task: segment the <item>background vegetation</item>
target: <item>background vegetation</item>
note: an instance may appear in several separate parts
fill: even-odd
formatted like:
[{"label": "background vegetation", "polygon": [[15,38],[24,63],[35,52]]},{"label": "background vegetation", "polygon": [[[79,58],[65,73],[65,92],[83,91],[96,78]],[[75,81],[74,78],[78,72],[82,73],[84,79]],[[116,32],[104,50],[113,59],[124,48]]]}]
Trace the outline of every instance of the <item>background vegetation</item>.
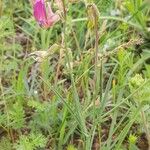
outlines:
[{"label": "background vegetation", "polygon": [[[12,1],[8,0],[0,1],[0,99],[0,150],[59,150],[63,149],[72,150],[127,150],[147,150],[150,143],[150,131],[149,127],[150,115],[150,34],[150,2],[145,0],[95,0],[88,2],[80,0],[71,0],[66,2],[67,12],[67,18],[65,27],[61,20],[49,29],[43,29],[38,26],[32,14],[33,10],[29,1],[17,0]],[[97,15],[96,22],[92,21],[93,17],[90,11],[91,6],[96,7]],[[64,43],[62,43],[63,35],[65,31]],[[47,57],[43,57],[49,52]]]}]

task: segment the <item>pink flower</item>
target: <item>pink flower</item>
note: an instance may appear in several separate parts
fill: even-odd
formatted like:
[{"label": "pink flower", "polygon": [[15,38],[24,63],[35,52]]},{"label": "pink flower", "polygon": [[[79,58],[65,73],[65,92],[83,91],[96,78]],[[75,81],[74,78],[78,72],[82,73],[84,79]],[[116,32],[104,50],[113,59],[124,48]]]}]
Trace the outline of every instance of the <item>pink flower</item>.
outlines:
[{"label": "pink flower", "polygon": [[45,0],[35,0],[33,5],[34,15],[34,16],[36,20],[39,24],[40,26],[44,28],[48,28],[54,25],[60,18],[58,14],[54,13],[53,13],[50,3],[46,2],[48,3],[45,3]]}]

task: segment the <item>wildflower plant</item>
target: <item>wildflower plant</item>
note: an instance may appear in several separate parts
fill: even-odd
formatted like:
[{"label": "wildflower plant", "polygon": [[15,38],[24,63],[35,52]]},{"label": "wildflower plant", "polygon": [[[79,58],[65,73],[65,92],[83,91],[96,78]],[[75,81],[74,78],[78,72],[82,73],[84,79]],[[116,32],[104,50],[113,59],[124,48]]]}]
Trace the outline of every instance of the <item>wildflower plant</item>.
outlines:
[{"label": "wildflower plant", "polygon": [[[1,41],[0,46],[0,128],[0,149],[33,150],[39,149],[78,150],[123,150],[127,149],[132,150],[138,150],[140,134],[146,133],[146,140],[141,142],[150,145],[149,116],[150,97],[149,66],[149,52],[143,54],[144,50],[150,51],[145,43],[149,43],[148,37],[149,25],[149,10],[148,3],[141,0],[126,0],[124,1],[118,0],[36,0],[22,1],[16,0],[8,2],[0,0],[0,32],[0,37]],[[136,52],[140,50],[138,54]]]},{"label": "wildflower plant", "polygon": [[[138,74],[135,75],[135,76],[131,78],[129,85],[131,92],[135,91],[136,89],[140,88],[140,89],[140,90],[133,95],[133,97],[136,103],[137,103],[137,107],[138,107],[142,106],[141,111],[141,119],[143,123],[143,125],[147,138],[149,145],[150,143],[150,135],[149,124],[146,113],[145,112],[144,106],[147,104],[150,105],[150,91],[149,93],[150,89],[150,84],[149,80],[145,79],[143,79],[142,75]],[[146,81],[147,83],[146,85],[141,87],[141,89],[140,86],[145,83]]]},{"label": "wildflower plant", "polygon": [[[136,92],[134,95],[134,100],[138,102],[139,103],[147,104],[148,103],[149,105],[150,101],[149,99],[150,95],[150,91],[149,93],[150,89],[150,84],[149,81],[146,85],[141,88],[140,89],[137,94]],[[141,74],[136,74],[135,76],[131,78],[129,83],[130,91],[132,92],[137,89],[143,84],[148,81],[146,80],[148,79],[144,79]]]}]

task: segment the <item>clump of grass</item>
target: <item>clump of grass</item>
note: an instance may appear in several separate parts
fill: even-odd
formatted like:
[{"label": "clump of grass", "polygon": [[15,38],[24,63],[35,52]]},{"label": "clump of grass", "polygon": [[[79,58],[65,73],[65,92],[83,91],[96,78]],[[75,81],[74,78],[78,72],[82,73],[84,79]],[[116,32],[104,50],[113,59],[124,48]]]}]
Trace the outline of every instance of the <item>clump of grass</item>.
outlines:
[{"label": "clump of grass", "polygon": [[[0,54],[1,61],[0,70],[0,92],[1,96],[0,105],[0,132],[1,134],[0,147],[8,150],[13,148],[19,150],[21,149],[26,150],[42,149],[93,150],[100,149],[104,150],[137,149],[147,149],[150,147],[149,134],[149,79],[149,66],[148,62],[150,55],[144,52],[148,47],[145,44],[149,36],[149,27],[147,24],[149,17],[149,11],[148,2],[139,0],[135,1],[123,1],[125,2],[107,0],[79,1],[62,1],[61,20],[49,29],[44,29],[38,26],[33,18],[31,5],[28,1],[23,2],[16,0],[12,5],[6,1],[0,1],[0,14],[1,18],[0,27]],[[147,135],[142,140],[143,145],[140,143],[141,135],[145,133]],[[137,55],[137,49],[143,52]]]}]

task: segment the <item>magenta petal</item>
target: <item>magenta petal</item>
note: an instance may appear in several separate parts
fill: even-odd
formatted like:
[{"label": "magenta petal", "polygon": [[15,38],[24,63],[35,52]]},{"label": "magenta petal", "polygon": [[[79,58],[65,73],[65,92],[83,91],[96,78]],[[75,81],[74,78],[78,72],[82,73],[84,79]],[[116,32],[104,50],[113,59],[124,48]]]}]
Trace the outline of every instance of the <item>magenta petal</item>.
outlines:
[{"label": "magenta petal", "polygon": [[50,3],[48,3],[48,11],[46,12],[48,12],[47,16],[47,20],[48,26],[51,26],[59,20],[60,18],[58,14],[53,13],[53,11],[52,11]]},{"label": "magenta petal", "polygon": [[43,24],[45,24],[47,19],[46,13],[46,9],[45,5],[44,0],[35,0],[34,7],[33,6],[34,12],[34,16],[37,22],[42,25]]},{"label": "magenta petal", "polygon": [[58,14],[54,13],[53,12],[51,6],[52,5],[48,2],[45,2],[45,0],[35,0],[34,7],[33,5],[34,12],[34,16],[36,20],[39,24],[40,26],[44,28],[48,28],[55,24],[60,18]]},{"label": "magenta petal", "polygon": [[54,14],[51,7],[51,3],[49,2],[47,2],[47,10],[48,16],[53,16]]},{"label": "magenta petal", "polygon": [[52,26],[53,25],[58,21],[59,21],[60,18],[59,15],[55,14],[49,18],[48,19],[48,26]]}]

